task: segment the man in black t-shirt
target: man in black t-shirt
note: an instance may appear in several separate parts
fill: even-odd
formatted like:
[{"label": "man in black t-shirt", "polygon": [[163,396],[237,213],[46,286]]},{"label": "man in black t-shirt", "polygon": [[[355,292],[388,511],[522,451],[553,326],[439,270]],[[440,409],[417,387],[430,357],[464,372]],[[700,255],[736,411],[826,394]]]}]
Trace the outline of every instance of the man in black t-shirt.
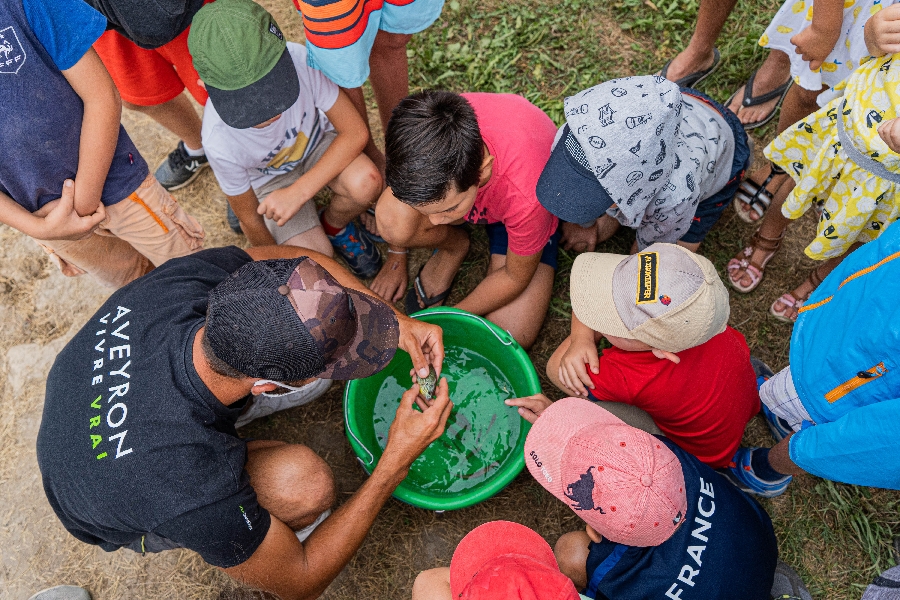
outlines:
[{"label": "man in black t-shirt", "polygon": [[[333,476],[326,463],[305,446],[259,440],[245,442],[235,434],[236,420],[254,396],[287,387],[304,390],[322,379],[353,379],[367,376],[385,367],[398,347],[410,353],[417,372],[427,374],[429,364],[439,371],[444,355],[441,329],[397,314],[330,258],[300,248],[285,246],[240,250],[234,247],[208,250],[168,262],[113,294],[58,356],[49,374],[37,453],[47,499],[67,530],[80,540],[110,551],[125,547],[144,553],[185,546],[237,579],[287,598],[316,598],[354,555],[384,502],[404,478],[413,460],[442,433],[451,405],[443,381],[436,400],[422,412],[413,411],[417,385],[403,396],[383,456],[372,474],[353,497],[325,519],[335,496]],[[319,526],[301,543],[311,525]]]}]

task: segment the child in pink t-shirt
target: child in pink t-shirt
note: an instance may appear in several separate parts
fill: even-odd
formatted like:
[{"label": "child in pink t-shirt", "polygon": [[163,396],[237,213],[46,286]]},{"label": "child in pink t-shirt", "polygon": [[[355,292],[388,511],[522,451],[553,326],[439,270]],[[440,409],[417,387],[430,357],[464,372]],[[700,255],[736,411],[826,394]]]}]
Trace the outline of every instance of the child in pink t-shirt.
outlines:
[{"label": "child in pink t-shirt", "polygon": [[455,307],[484,316],[509,332],[526,348],[533,344],[549,305],[556,265],[558,220],[540,205],[534,190],[550,152],[556,129],[549,117],[520,95],[483,93],[459,94],[443,91],[427,91],[405,98],[394,111],[386,133],[386,177],[388,186],[377,204],[376,215],[379,232],[391,246],[388,260],[371,288],[388,301],[399,301],[406,289],[406,252],[408,248],[434,248],[435,253],[419,272],[404,299],[408,313],[444,302],[469,250],[469,235],[456,225],[467,222],[486,226],[491,254],[487,277]]}]

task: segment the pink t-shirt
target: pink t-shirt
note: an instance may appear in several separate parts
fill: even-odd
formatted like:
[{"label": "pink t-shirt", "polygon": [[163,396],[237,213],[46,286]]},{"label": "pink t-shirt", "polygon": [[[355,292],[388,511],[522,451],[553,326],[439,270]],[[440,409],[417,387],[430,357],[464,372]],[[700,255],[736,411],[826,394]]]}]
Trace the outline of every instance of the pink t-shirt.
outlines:
[{"label": "pink t-shirt", "polygon": [[557,129],[551,119],[541,110],[522,97],[515,94],[467,93],[462,95],[472,106],[476,114],[482,138],[495,159],[491,179],[477,194],[476,201],[466,218],[468,222],[476,224],[503,223],[507,228],[509,250],[520,256],[531,256],[541,251],[557,228],[558,220],[539,203],[536,193],[537,182],[550,156],[551,148]]}]

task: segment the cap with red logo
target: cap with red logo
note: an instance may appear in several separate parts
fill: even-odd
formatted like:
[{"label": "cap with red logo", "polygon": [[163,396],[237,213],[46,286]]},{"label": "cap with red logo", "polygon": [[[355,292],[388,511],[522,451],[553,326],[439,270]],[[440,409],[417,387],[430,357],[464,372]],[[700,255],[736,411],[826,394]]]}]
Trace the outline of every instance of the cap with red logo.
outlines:
[{"label": "cap with red logo", "polygon": [[656,546],[668,540],[684,519],[687,507],[684,477],[680,461],[664,443],[650,434],[628,425],[604,409],[587,400],[576,398],[566,398],[556,402],[545,410],[529,432],[525,446],[526,463],[531,474],[549,491],[566,504],[599,534],[615,543],[643,547]]},{"label": "cap with red logo", "polygon": [[453,554],[450,567],[450,580],[452,597],[467,600],[578,600],[579,596],[571,580],[561,573],[553,552],[549,545],[539,534],[520,524],[504,521],[493,521],[477,527],[464,537]]}]

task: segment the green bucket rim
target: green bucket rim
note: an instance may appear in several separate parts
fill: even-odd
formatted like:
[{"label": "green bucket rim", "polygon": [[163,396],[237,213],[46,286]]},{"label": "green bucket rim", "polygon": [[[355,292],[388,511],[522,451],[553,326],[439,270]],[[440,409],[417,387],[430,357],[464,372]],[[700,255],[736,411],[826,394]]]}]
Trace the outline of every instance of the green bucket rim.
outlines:
[{"label": "green bucket rim", "polygon": [[[406,503],[422,508],[438,511],[454,510],[472,506],[490,498],[507,486],[525,468],[524,447],[526,434],[530,429],[530,424],[523,419],[519,442],[513,449],[514,456],[483,484],[454,496],[438,497],[425,494],[406,484],[406,479],[394,491],[393,496]],[[531,359],[511,335],[486,319],[463,310],[449,307],[434,307],[414,313],[410,317],[430,322],[432,317],[439,316],[461,317],[475,320],[490,331],[503,345],[508,347],[521,365],[525,374],[525,381],[520,382],[526,390],[525,395],[541,393],[540,381]],[[359,380],[350,380],[345,388],[343,405],[345,421],[345,433],[349,442],[361,465],[370,475],[378,461],[373,453],[356,437],[357,425],[356,415],[351,409],[351,396]]]}]

